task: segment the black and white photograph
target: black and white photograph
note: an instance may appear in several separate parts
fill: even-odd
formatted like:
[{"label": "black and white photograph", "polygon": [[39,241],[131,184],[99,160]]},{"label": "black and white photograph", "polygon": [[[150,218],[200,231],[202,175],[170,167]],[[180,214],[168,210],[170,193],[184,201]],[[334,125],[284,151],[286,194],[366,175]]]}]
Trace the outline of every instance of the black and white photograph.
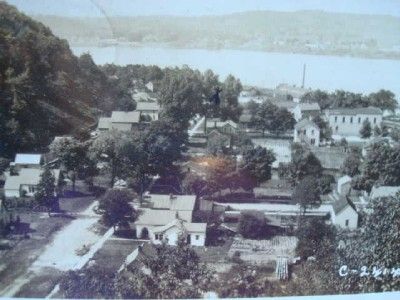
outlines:
[{"label": "black and white photograph", "polygon": [[0,298],[73,299],[181,299],[252,298],[342,300],[400,300],[400,0],[0,0]]}]

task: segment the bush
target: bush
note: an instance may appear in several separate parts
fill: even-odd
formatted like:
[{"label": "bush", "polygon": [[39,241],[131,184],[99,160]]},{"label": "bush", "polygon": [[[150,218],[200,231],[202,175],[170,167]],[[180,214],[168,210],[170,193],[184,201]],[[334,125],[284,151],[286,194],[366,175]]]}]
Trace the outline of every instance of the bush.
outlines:
[{"label": "bush", "polygon": [[246,211],[242,212],[239,220],[238,229],[239,233],[245,238],[255,239],[265,237],[266,221],[265,217],[262,212],[254,211]]}]

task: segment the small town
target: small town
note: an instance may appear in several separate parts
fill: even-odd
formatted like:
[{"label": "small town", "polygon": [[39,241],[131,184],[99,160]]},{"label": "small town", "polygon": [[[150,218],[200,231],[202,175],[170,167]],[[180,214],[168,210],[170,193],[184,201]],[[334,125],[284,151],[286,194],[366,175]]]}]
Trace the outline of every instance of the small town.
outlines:
[{"label": "small town", "polygon": [[133,64],[96,64],[88,52],[75,57],[66,41],[55,36],[50,29],[5,2],[0,2],[0,219],[0,297],[45,298],[151,299],[230,298],[356,294],[400,291],[400,113],[397,95],[385,88],[369,93],[357,93],[333,87],[331,92],[307,87],[308,70],[305,63],[299,72],[301,80],[297,85],[282,83],[269,88],[245,84],[236,75],[220,76],[210,68],[203,72],[188,66],[167,67]]}]

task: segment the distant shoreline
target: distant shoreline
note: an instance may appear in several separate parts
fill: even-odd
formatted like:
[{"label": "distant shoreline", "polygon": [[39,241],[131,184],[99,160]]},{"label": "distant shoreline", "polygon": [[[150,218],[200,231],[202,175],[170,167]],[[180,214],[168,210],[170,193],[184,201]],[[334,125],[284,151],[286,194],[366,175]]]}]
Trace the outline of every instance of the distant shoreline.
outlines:
[{"label": "distant shoreline", "polygon": [[109,43],[100,41],[86,42],[71,42],[67,39],[71,48],[78,47],[96,47],[100,48],[115,47],[146,48],[152,47],[161,49],[192,50],[202,50],[217,51],[222,50],[249,51],[269,53],[294,54],[308,55],[329,56],[344,57],[366,59],[388,60],[392,60],[396,61],[400,60],[400,52],[392,53],[389,54],[382,52],[370,54],[368,53],[339,53],[336,51],[331,51],[327,50],[323,51],[320,50],[310,51],[295,50],[282,48],[265,48],[265,49],[246,47],[197,47],[196,45],[190,46],[191,45],[180,46],[169,43],[148,43],[126,42],[121,42]]}]

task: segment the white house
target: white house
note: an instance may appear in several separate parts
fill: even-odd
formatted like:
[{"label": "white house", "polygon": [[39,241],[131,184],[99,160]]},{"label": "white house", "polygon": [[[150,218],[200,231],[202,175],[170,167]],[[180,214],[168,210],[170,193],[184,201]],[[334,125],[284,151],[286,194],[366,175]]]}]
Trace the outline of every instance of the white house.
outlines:
[{"label": "white house", "polygon": [[[146,205],[150,208],[154,210],[167,210],[173,212],[173,214],[178,213],[180,219],[184,220],[187,222],[192,222],[192,216],[196,200],[196,195],[173,195],[151,194],[145,195],[143,200]],[[161,225],[169,223],[167,222]]]},{"label": "white house", "polygon": [[371,127],[379,126],[380,128],[382,121],[382,110],[378,108],[374,107],[366,107],[362,108],[343,108],[333,109],[327,110],[327,116],[330,127],[332,131],[333,135],[344,136],[360,136],[360,131],[362,127],[365,120],[367,120],[371,123]]},{"label": "white house", "polygon": [[358,228],[358,214],[353,205],[345,196],[340,196],[332,205],[333,209],[333,213],[331,216],[332,223],[337,226],[346,229],[350,229],[350,230]]},{"label": "white house", "polygon": [[154,240],[152,240],[154,244],[161,244],[162,242],[166,242],[170,245],[176,245],[178,241],[179,237],[183,235],[187,243],[194,246],[205,246],[206,232],[207,223],[189,223],[180,219],[176,219],[171,222],[163,226],[153,228],[152,231],[154,235]]},{"label": "white house", "polygon": [[298,121],[304,118],[311,118],[320,115],[321,111],[320,107],[318,103],[298,103],[294,109],[293,111],[294,117],[297,121]]},{"label": "white house", "polygon": [[131,131],[134,127],[138,125],[140,120],[140,112],[138,111],[124,112],[126,111],[113,111],[110,118],[104,117],[100,118],[98,124],[97,129],[100,131],[106,131],[114,129],[121,131]]},{"label": "white house", "polygon": [[[34,196],[37,189],[37,185],[38,185],[40,181],[40,177],[43,171],[44,170],[33,168],[24,168],[18,171],[18,175],[10,175],[8,172],[6,175],[6,179],[4,187],[4,191],[7,198],[12,197],[30,196]],[[56,185],[59,182],[60,170],[58,169],[51,169],[55,179]]]},{"label": "white house", "polygon": [[204,246],[206,235],[206,223],[193,223],[185,221],[181,218],[179,213],[171,210],[155,209],[143,209],[138,219],[135,223],[138,238],[146,239],[150,239],[151,242],[155,244],[161,244],[163,241],[170,245],[176,245],[179,236],[183,235],[188,243],[195,246]]},{"label": "white house", "polygon": [[154,121],[159,119],[159,115],[160,107],[157,102],[138,102],[137,104],[136,111],[140,112],[140,115],[143,116],[148,116]]},{"label": "white house", "polygon": [[294,130],[294,142],[301,143],[305,143],[314,146],[319,146],[320,142],[320,130],[318,126],[313,122],[308,119],[304,119],[296,123]]},{"label": "white house", "polygon": [[338,180],[337,190],[338,194],[343,196],[347,195],[351,188],[351,183],[352,179],[350,176],[347,175],[340,177]]},{"label": "white house", "polygon": [[24,168],[33,168],[40,169],[43,162],[42,154],[27,154],[18,153],[15,157],[14,162],[11,162],[10,165],[15,167],[19,169]]}]

